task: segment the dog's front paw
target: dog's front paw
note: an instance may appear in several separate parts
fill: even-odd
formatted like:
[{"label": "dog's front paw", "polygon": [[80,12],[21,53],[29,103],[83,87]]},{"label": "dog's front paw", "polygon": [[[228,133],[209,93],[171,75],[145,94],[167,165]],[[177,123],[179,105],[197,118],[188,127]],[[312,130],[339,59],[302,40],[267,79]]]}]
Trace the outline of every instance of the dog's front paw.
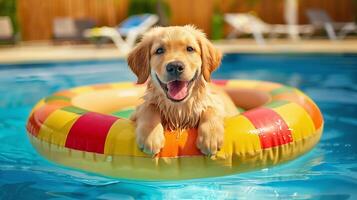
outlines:
[{"label": "dog's front paw", "polygon": [[213,121],[207,121],[200,124],[198,128],[198,137],[196,143],[197,147],[201,150],[202,153],[209,156],[211,155],[215,155],[220,149],[223,145],[224,135],[224,128],[223,123],[221,123],[211,120]]},{"label": "dog's front paw", "polygon": [[157,124],[154,128],[152,125],[142,125],[137,127],[136,129],[136,133],[137,143],[140,149],[142,149],[145,153],[154,155],[160,152],[160,150],[164,147],[165,143],[164,130],[162,125],[161,124]]}]

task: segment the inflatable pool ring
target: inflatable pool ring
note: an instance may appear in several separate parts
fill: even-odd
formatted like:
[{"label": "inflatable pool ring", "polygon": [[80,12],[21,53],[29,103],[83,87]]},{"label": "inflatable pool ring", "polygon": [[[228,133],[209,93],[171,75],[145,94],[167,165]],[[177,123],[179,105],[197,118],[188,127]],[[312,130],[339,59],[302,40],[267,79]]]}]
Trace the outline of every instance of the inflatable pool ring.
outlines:
[{"label": "inflatable pool ring", "polygon": [[310,98],[297,89],[276,83],[244,80],[232,80],[228,81],[214,81],[218,85],[232,90],[248,90],[257,91],[269,96],[270,100],[262,106],[248,110],[238,115],[225,120],[225,135],[223,148],[214,156],[210,157],[202,155],[195,145],[197,133],[194,128],[185,132],[165,132],[165,146],[159,154],[153,157],[140,151],[135,142],[134,123],[126,118],[130,111],[141,102],[140,97],[145,90],[145,86],[128,83],[116,83],[79,87],[59,92],[43,99],[35,106],[30,115],[27,125],[28,134],[31,142],[38,152],[50,160],[71,167],[97,173],[108,176],[131,179],[154,180],[171,180],[197,178],[228,175],[265,167],[291,160],[310,150],[319,140],[323,130],[323,120],[320,110]]}]

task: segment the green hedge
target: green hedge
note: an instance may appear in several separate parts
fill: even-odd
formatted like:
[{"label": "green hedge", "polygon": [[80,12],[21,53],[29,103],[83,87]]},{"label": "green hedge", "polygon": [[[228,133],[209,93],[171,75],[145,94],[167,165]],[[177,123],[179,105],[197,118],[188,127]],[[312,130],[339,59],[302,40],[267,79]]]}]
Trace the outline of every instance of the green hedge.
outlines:
[{"label": "green hedge", "polygon": [[14,30],[14,34],[18,32],[19,31],[18,22],[17,24],[16,6],[16,0],[0,0],[0,16],[9,16],[11,19],[13,26]]}]

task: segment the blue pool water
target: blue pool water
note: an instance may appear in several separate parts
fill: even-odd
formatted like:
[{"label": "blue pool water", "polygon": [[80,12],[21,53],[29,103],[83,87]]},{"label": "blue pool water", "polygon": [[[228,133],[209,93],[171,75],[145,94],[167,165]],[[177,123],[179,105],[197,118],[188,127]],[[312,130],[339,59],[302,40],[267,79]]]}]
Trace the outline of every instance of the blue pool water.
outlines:
[{"label": "blue pool water", "polygon": [[253,79],[274,81],[300,88],[314,99],[322,110],[325,120],[325,130],[321,141],[311,152],[289,163],[282,165],[252,172],[223,177],[173,182],[143,182],[108,178],[63,167],[49,162],[37,154],[28,141],[25,130],[27,117],[33,105],[41,98],[59,90],[80,85],[118,81],[135,81],[134,77],[127,67],[125,61],[118,60],[44,64],[0,65],[0,199],[164,199],[330,199],[357,199],[357,60],[357,55],[353,54],[274,54],[268,55],[252,54],[226,55],[222,66],[213,76],[219,79]]}]

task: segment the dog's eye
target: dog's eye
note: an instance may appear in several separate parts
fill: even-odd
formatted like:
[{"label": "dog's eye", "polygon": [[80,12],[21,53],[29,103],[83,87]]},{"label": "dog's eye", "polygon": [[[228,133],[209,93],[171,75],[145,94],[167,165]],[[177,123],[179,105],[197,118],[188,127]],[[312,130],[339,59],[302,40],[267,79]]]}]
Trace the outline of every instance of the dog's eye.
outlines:
[{"label": "dog's eye", "polygon": [[189,46],[186,48],[188,52],[190,52],[194,51],[194,48],[190,46]]},{"label": "dog's eye", "polygon": [[164,49],[161,47],[159,47],[155,52],[155,54],[159,55],[164,53]]}]

